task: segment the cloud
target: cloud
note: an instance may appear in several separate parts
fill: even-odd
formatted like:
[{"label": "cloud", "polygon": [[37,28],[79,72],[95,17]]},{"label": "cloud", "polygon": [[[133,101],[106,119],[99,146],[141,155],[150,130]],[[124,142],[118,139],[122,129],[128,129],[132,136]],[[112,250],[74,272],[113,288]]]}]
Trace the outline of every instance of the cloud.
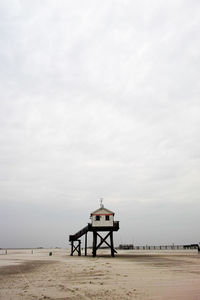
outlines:
[{"label": "cloud", "polygon": [[[145,1],[83,1],[70,2],[62,1],[1,1],[0,8],[1,21],[0,64],[1,71],[0,80],[0,160],[1,164],[0,177],[0,185],[2,208],[7,211],[4,207],[6,201],[11,205],[35,205],[43,211],[47,205],[51,208],[57,206],[66,212],[66,226],[71,227],[71,221],[78,211],[87,214],[98,206],[98,199],[104,195],[106,207],[117,211],[123,221],[124,215],[128,215],[134,228],[131,212],[146,213],[158,204],[157,214],[163,215],[159,205],[164,205],[168,218],[174,205],[187,207],[192,202],[191,217],[199,200],[199,155],[200,151],[199,132],[200,123],[199,88],[199,3],[195,1],[152,1]],[[146,216],[145,225],[151,222],[151,216]],[[42,225],[42,217],[38,216],[38,222]],[[169,227],[168,236],[172,233],[173,228]],[[22,219],[21,226],[25,225],[27,221]],[[184,219],[182,215],[180,222],[184,225]],[[3,229],[7,221],[3,218]],[[156,240],[152,233],[152,240]],[[50,243],[50,236],[46,244]]]}]

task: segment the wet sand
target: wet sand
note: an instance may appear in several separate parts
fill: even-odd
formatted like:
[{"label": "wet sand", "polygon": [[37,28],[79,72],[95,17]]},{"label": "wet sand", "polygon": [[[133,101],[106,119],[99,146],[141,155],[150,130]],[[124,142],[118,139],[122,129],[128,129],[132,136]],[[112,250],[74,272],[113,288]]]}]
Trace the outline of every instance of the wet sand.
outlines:
[{"label": "wet sand", "polygon": [[[34,250],[32,255],[31,250],[9,250],[7,255],[0,253],[0,299],[4,300],[11,299],[15,300],[30,299],[91,299],[138,299],[142,300],[149,299],[167,299],[200,300],[200,255],[195,251],[145,251],[119,250],[115,258],[110,257],[107,250],[99,250],[99,257],[83,256],[69,256],[69,251],[62,249],[48,250],[42,249]],[[49,251],[53,252],[52,256],[48,255]]]}]

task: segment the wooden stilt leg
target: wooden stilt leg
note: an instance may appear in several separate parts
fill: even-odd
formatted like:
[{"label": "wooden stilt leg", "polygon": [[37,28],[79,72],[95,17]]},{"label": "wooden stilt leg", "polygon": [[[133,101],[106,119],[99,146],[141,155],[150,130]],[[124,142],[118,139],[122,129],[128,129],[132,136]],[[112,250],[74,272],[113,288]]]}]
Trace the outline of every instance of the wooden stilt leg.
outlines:
[{"label": "wooden stilt leg", "polygon": [[81,256],[81,240],[78,240],[78,256]]},{"label": "wooden stilt leg", "polygon": [[71,256],[73,256],[73,247],[74,249],[73,243],[75,242],[71,241]]},{"label": "wooden stilt leg", "polygon": [[111,256],[114,257],[115,256],[114,253],[114,249],[113,236],[113,231],[110,232],[110,237],[111,251]]},{"label": "wooden stilt leg", "polygon": [[96,231],[93,231],[93,257],[96,257],[96,251],[97,239],[97,235]]},{"label": "wooden stilt leg", "polygon": [[87,232],[85,235],[85,256],[87,256]]}]

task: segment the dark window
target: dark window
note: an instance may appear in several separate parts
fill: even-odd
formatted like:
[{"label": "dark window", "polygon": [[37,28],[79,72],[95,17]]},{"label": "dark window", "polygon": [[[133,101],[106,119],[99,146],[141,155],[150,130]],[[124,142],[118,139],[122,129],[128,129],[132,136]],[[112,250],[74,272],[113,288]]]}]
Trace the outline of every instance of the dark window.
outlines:
[{"label": "dark window", "polygon": [[109,221],[110,220],[110,216],[108,215],[105,216],[106,221]]},{"label": "dark window", "polygon": [[96,215],[96,221],[100,221],[100,216],[98,215]]}]

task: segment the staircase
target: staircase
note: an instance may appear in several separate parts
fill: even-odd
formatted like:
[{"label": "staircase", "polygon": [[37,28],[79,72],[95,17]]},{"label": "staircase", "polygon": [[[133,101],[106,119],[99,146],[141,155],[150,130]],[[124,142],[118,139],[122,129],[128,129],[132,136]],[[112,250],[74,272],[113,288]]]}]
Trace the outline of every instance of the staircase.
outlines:
[{"label": "staircase", "polygon": [[82,236],[87,233],[89,229],[89,225],[86,226],[79,231],[75,234],[73,235],[69,235],[69,241],[76,241]]}]

